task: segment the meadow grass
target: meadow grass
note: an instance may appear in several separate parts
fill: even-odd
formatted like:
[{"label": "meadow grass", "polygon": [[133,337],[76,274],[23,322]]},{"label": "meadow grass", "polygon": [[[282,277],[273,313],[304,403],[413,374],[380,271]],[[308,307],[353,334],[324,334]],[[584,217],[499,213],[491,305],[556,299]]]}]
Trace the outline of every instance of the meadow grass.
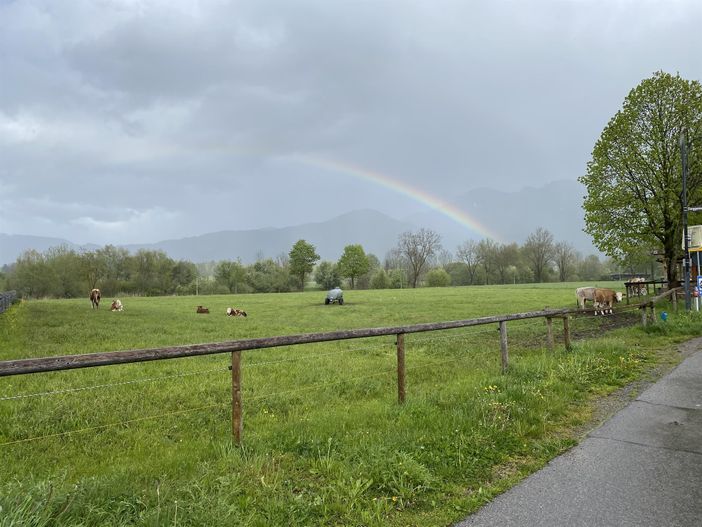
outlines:
[{"label": "meadow grass", "polygon": [[[546,351],[545,321],[538,319],[508,323],[511,363],[508,375],[500,375],[498,325],[407,335],[407,403],[398,405],[394,337],[385,337],[242,352],[244,431],[241,448],[231,442],[231,383],[228,354],[0,378],[0,525],[447,525],[461,518],[574,443],[573,428],[588,418],[591,399],[631,382],[656,364],[678,360],[671,345],[701,333],[698,314],[673,316],[643,330],[637,311],[609,317],[579,317],[571,320],[575,349]],[[346,291],[344,306],[323,304],[324,292],[194,297],[124,298],[125,312],[93,311],[87,299],[23,302],[0,316],[0,360],[155,347],[354,328],[404,325],[575,306],[574,283],[405,290]],[[227,318],[224,312],[229,305],[247,310],[247,318]],[[632,327],[607,331],[613,320]],[[194,313],[200,303],[210,309],[209,316]]]}]

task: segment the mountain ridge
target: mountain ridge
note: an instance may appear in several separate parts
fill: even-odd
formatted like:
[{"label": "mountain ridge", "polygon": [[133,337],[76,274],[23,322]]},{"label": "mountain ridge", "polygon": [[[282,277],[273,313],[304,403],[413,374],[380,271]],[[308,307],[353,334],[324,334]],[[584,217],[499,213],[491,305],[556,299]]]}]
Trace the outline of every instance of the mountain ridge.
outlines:
[{"label": "mountain ridge", "polygon": [[[273,258],[288,251],[297,240],[305,239],[315,246],[322,259],[337,260],[346,245],[360,243],[367,253],[372,253],[382,259],[389,250],[396,246],[398,237],[403,232],[425,227],[441,234],[443,247],[451,252],[466,239],[480,239],[485,236],[458,223],[443,211],[431,210],[415,214],[403,219],[397,219],[376,210],[359,208],[327,220],[284,227],[266,227],[244,230],[222,230],[198,235],[137,244],[113,244],[133,252],[142,249],[163,250],[172,258],[200,262],[238,259],[247,264],[262,258]],[[502,238],[498,242],[522,244],[539,226],[549,230],[557,241],[567,241],[583,254],[598,254],[585,233],[582,200],[585,190],[577,181],[560,180],[540,187],[528,186],[518,191],[498,190],[483,187],[458,196],[452,201],[452,205],[463,211],[479,225],[487,225]],[[95,244],[77,244],[65,239],[37,236],[12,235],[0,233],[0,265],[13,263],[24,250],[35,249],[41,252],[60,244],[76,250],[90,250],[102,247]]]}]

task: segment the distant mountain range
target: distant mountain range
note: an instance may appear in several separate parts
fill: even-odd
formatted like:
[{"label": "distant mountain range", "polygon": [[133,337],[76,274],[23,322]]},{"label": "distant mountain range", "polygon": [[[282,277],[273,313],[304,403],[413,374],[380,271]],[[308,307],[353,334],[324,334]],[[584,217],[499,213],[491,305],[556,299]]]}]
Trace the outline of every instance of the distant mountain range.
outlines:
[{"label": "distant mountain range", "polygon": [[[478,189],[457,198],[452,205],[466,214],[470,221],[458,222],[447,215],[446,211],[434,210],[412,216],[401,221],[374,210],[358,210],[321,222],[281,228],[270,228],[241,231],[224,231],[148,244],[131,244],[122,246],[133,252],[140,249],[164,250],[171,258],[201,262],[240,258],[245,263],[251,263],[262,257],[275,257],[282,253],[287,253],[297,240],[304,239],[315,245],[322,259],[337,260],[347,244],[361,244],[367,253],[373,253],[382,260],[388,250],[396,245],[400,233],[424,227],[432,229],[441,234],[443,247],[453,252],[458,244],[470,238],[478,240],[490,233],[501,243],[522,242],[539,226],[549,230],[557,241],[567,241],[583,254],[598,253],[582,230],[584,226],[582,203],[585,190],[577,181],[559,181],[537,188],[525,188],[517,192]],[[0,265],[12,263],[26,249],[42,251],[54,246],[63,245],[76,249],[93,250],[99,246],[91,244],[81,246],[65,239],[5,234],[0,233]]]}]

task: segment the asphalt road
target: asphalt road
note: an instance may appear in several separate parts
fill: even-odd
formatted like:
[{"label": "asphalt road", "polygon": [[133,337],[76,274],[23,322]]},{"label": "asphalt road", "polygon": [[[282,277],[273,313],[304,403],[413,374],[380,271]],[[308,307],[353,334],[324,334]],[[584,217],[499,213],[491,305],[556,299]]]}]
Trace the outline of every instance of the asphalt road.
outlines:
[{"label": "asphalt road", "polygon": [[702,527],[702,353],[702,346],[698,344],[697,350],[674,370],[646,390],[633,402],[591,433],[575,448],[553,460],[549,464],[460,523],[456,527],[518,526],[591,527],[602,526],[635,527]]}]

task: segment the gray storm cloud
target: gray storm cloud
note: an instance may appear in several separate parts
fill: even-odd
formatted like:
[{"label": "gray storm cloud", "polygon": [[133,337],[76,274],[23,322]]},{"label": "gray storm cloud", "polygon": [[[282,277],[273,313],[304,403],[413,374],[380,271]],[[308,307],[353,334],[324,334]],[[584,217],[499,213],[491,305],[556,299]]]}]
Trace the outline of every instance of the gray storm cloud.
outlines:
[{"label": "gray storm cloud", "polygon": [[250,228],[318,220],[343,211],[324,198],[343,192],[346,210],[371,207],[401,218],[409,204],[367,186],[367,181],[285,161],[301,155],[336,160],[387,174],[445,199],[481,187],[512,189],[581,176],[595,140],[626,95],[640,80],[661,69],[698,80],[702,73],[699,32],[694,28],[702,9],[698,2],[506,2],[398,1],[345,3],[321,1],[152,2],[118,1],[57,3],[48,1],[0,2],[0,232],[59,236],[79,242],[112,243],[143,242],[230,228],[232,214],[237,214],[237,227]]}]

